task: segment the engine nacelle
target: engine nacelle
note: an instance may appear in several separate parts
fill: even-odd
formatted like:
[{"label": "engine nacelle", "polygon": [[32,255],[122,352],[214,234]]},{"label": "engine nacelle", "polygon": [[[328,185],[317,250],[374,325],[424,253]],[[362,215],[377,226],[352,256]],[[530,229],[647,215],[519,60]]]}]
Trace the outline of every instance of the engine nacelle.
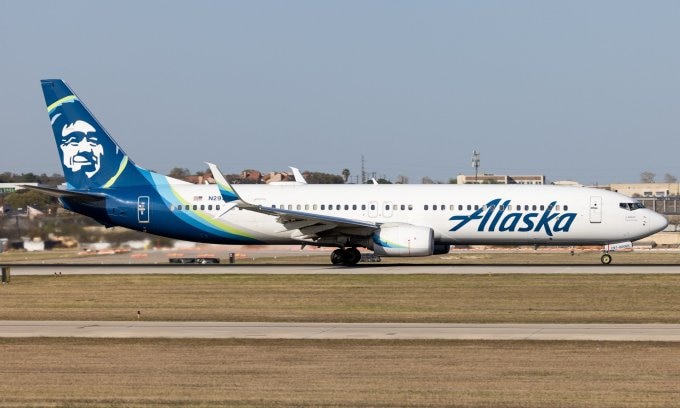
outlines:
[{"label": "engine nacelle", "polygon": [[411,256],[428,256],[433,254],[434,250],[434,234],[431,228],[402,224],[398,225],[384,226],[375,232],[371,238],[372,249],[377,255],[384,256],[404,257]]}]

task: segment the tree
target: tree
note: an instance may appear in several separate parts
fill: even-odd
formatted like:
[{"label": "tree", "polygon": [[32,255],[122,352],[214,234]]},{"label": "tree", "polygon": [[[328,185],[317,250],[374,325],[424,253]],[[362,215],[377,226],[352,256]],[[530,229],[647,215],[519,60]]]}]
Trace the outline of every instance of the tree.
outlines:
[{"label": "tree", "polygon": [[674,176],[668,173],[667,172],[664,176],[664,182],[667,183],[677,183],[677,178]]},{"label": "tree", "polygon": [[429,176],[425,176],[421,179],[421,183],[424,184],[435,184],[435,183]]},{"label": "tree", "polygon": [[641,183],[654,183],[655,173],[649,172],[650,171],[645,171],[640,174],[640,179]]},{"label": "tree", "polygon": [[168,174],[168,176],[174,178],[179,179],[183,179],[191,175],[191,172],[186,168],[173,167],[171,170]]},{"label": "tree", "polygon": [[304,171],[303,175],[306,181],[310,184],[343,184],[344,180],[342,176],[338,175],[331,174],[318,172],[314,172]]},{"label": "tree", "polygon": [[346,169],[343,169],[341,173],[343,178],[344,178],[344,182],[347,183],[348,180],[350,175],[351,174],[349,169],[345,168]]}]

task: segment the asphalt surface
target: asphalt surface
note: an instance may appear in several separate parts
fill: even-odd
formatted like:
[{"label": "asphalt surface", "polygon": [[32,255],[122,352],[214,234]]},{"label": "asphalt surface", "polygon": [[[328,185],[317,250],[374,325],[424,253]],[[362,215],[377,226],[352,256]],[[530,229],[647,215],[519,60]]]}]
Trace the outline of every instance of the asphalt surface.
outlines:
[{"label": "asphalt surface", "polygon": [[680,342],[680,324],[432,324],[410,323],[278,323],[256,322],[146,322],[142,321],[122,322],[100,321],[0,321],[0,337],[26,338],[31,337],[125,338],[174,338],[219,339],[237,338],[242,339],[347,339],[450,340],[526,340],[655,341]]},{"label": "asphalt surface", "polygon": [[263,265],[249,264],[187,265],[121,264],[79,264],[75,265],[57,264],[23,264],[10,266],[12,276],[33,275],[76,274],[270,274],[680,274],[680,265],[443,265],[375,264],[362,264],[352,267],[301,264],[297,265]]}]

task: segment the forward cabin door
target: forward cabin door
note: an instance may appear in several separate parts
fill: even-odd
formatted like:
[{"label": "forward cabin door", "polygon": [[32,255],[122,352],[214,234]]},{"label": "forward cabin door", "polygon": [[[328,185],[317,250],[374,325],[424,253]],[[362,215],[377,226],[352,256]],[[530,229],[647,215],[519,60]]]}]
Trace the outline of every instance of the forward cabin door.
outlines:
[{"label": "forward cabin door", "polygon": [[590,196],[590,211],[589,209],[590,216],[590,223],[601,223],[602,219],[602,197],[598,196]]}]

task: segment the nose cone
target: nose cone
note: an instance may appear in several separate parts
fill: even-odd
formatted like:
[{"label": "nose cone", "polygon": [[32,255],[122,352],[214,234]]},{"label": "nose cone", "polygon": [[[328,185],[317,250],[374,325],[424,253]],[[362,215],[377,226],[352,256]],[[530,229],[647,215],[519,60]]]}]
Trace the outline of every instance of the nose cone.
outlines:
[{"label": "nose cone", "polygon": [[650,211],[648,227],[650,230],[650,234],[652,234],[664,230],[668,225],[668,220],[662,215],[652,211]]}]

